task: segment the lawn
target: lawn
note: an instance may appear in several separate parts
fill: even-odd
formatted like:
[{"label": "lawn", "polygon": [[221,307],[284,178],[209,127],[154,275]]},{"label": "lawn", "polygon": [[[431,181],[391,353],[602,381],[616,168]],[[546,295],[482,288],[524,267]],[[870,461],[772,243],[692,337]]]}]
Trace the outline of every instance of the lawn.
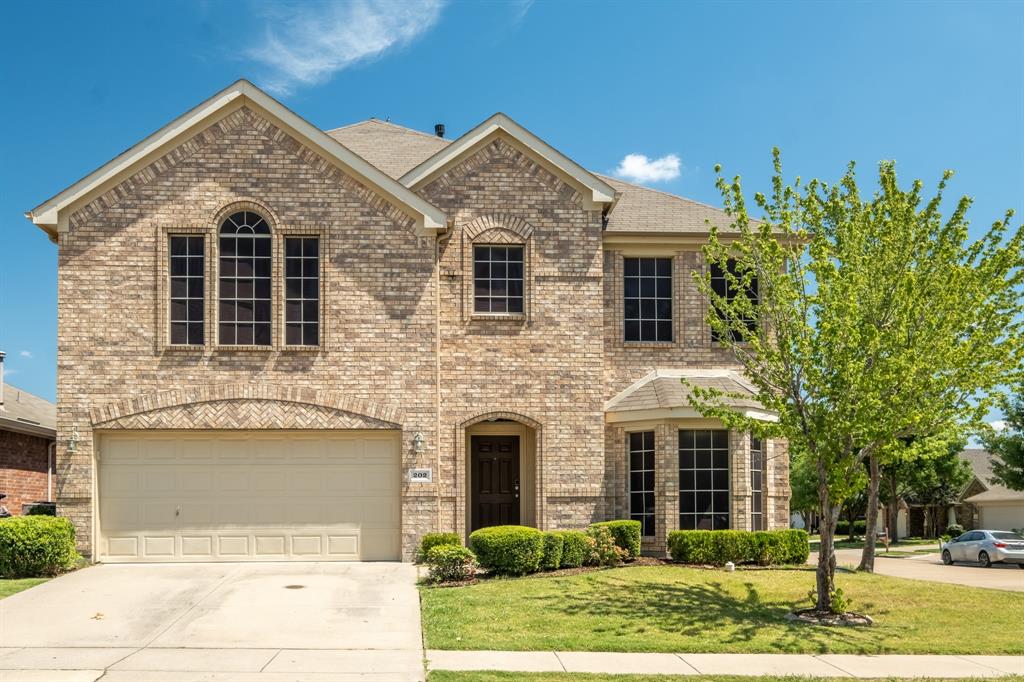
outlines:
[{"label": "lawn", "polygon": [[44,578],[27,578],[25,579],[0,579],[0,599],[2,599],[35,586],[48,580]]},{"label": "lawn", "polygon": [[987,590],[868,574],[839,572],[836,583],[853,601],[852,610],[873,616],[876,625],[859,628],[824,628],[786,621],[785,615],[793,609],[810,605],[807,595],[814,585],[813,569],[717,571],[666,565],[629,567],[564,576],[540,576],[518,579],[485,581],[475,585],[453,588],[423,588],[421,594],[424,632],[428,649],[453,649],[662,652],[982,654],[1024,654],[1019,617],[1024,611],[1024,593],[998,593],[999,608],[988,608],[994,595]]},{"label": "lawn", "polygon": [[[482,671],[478,672],[458,673],[447,671],[435,671],[426,677],[431,682],[528,682],[826,682],[835,682],[835,677],[749,677],[698,675],[595,675],[587,673],[499,673]],[[1002,682],[1021,682],[1024,678],[1014,675],[998,678]],[[929,682],[928,678],[915,678],[913,682]],[[856,682],[871,682],[868,680],[859,680]],[[888,678],[894,680],[900,678]]]}]

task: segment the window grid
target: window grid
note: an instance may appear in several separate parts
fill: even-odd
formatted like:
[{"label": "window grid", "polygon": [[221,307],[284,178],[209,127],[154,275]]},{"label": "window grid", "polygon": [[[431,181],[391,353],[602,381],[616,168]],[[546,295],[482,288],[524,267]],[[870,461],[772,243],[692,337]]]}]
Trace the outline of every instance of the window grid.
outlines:
[{"label": "window grid", "polygon": [[219,329],[219,344],[271,346],[271,234],[266,221],[256,213],[245,211],[233,214],[222,223],[220,230]]},{"label": "window grid", "polygon": [[483,245],[474,245],[474,311],[478,313],[523,313],[524,285],[523,246]]},{"label": "window grid", "polygon": [[672,318],[672,258],[624,258],[624,337],[626,341],[643,342],[669,342],[673,341]]},{"label": "window grid", "polygon": [[319,344],[319,239],[315,237],[290,237],[285,239],[285,342],[289,345],[299,345],[314,346]]},{"label": "window grid", "polygon": [[629,462],[630,470],[629,483],[630,519],[641,522],[643,536],[654,536],[655,532],[655,433],[652,431],[629,433]]},{"label": "window grid", "polygon": [[750,441],[751,500],[751,529],[755,531],[765,530],[764,519],[764,496],[763,492],[764,456],[763,442],[751,434]]},{"label": "window grid", "polygon": [[204,238],[200,236],[170,236],[170,311],[169,315],[170,333],[170,344],[175,345],[202,345],[204,341]]},{"label": "window grid", "polygon": [[680,483],[679,518],[679,529],[721,530],[730,528],[729,499],[729,450],[727,430],[679,430],[679,479]]},{"label": "window grid", "polygon": [[[730,302],[737,297],[738,293],[735,287],[730,285],[725,272],[717,263],[712,263],[710,269],[710,280],[712,289],[714,293]],[[758,298],[758,281],[754,278],[746,294],[756,306]],[[748,331],[752,333],[756,331],[756,318],[750,317],[743,320]],[[733,259],[727,259],[727,269],[733,276],[737,276],[737,262]],[[712,340],[717,342],[721,339],[720,334],[712,328]],[[731,332],[734,341],[743,341],[742,334]]]}]

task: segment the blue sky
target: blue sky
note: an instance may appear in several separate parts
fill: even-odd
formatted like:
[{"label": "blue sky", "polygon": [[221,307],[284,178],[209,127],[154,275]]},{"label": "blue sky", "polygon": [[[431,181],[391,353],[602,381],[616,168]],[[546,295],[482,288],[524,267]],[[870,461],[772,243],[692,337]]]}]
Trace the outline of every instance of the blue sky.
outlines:
[{"label": "blue sky", "polygon": [[958,171],[951,190],[974,197],[976,234],[1009,207],[1024,209],[1024,2],[903,3],[459,2],[256,3],[252,2],[35,2],[7,3],[0,29],[0,123],[6,132],[0,142],[0,349],[7,351],[7,381],[53,400],[56,368],[56,248],[22,214],[240,76],[272,89],[285,105],[325,129],[375,116],[427,131],[441,121],[455,137],[496,111],[504,111],[580,163],[599,172],[614,172],[633,154],[624,168],[651,186],[717,204],[713,166],[742,175],[749,190],[764,188],[770,173],[770,148],[781,146],[788,174],[835,179],[852,158],[867,177],[880,159],[895,159],[904,181],[919,177],[932,186],[946,167]]}]

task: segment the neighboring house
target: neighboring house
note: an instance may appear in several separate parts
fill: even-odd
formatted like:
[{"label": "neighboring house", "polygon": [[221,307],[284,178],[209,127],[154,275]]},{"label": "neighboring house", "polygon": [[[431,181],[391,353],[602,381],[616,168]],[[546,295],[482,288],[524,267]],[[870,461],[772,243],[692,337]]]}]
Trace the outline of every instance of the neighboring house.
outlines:
[{"label": "neighboring house", "polygon": [[54,444],[56,436],[56,408],[52,403],[4,382],[4,353],[0,352],[0,493],[7,495],[0,503],[13,515],[22,514],[26,505],[42,502],[51,501],[54,489]]},{"label": "neighboring house", "polygon": [[[584,527],[596,520],[630,517],[643,521],[645,550],[663,553],[668,532],[677,528],[786,528],[789,520],[788,456],[785,441],[759,441],[699,415],[680,380],[752,394],[727,353],[712,339],[691,273],[706,269],[700,251],[711,222],[727,230],[730,220],[715,208],[591,173],[501,113],[451,141],[374,119],[323,133],[245,80],[238,81],[27,214],[59,244],[59,511],[75,520],[82,550],[103,561],[309,560],[408,559],[423,533],[515,522],[546,529]],[[750,399],[737,399],[734,408],[772,419]]]},{"label": "neighboring house", "polygon": [[956,509],[956,520],[967,529],[983,529],[1006,530],[1024,529],[1024,491],[1015,491],[992,482],[991,453],[983,449],[965,449],[960,456],[970,464],[974,477],[966,488]]}]

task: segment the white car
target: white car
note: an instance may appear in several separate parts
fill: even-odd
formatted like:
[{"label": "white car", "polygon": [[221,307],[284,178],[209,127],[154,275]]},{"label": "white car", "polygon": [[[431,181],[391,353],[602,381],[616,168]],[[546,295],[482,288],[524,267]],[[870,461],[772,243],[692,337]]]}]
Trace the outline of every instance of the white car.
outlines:
[{"label": "white car", "polygon": [[1014,532],[994,530],[973,530],[947,542],[942,545],[942,562],[948,566],[958,561],[976,562],[983,567],[990,567],[992,563],[1000,562],[1016,564],[1024,570],[1024,536]]}]

